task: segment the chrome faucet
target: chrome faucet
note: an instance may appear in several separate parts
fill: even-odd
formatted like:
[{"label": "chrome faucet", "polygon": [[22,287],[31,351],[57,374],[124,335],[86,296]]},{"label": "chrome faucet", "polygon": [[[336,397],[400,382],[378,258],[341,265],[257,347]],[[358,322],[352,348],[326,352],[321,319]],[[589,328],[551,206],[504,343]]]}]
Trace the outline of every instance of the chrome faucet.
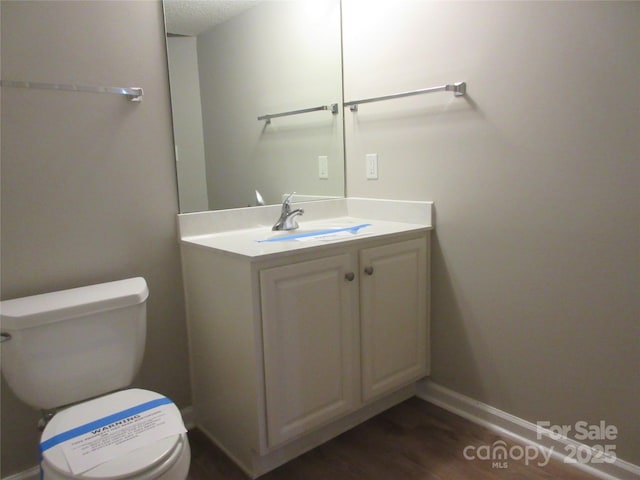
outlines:
[{"label": "chrome faucet", "polygon": [[279,231],[283,230],[288,231],[297,229],[299,226],[297,222],[296,217],[304,214],[304,210],[299,208],[300,209],[291,210],[291,201],[295,192],[289,194],[283,202],[280,217],[272,228],[273,231]]}]

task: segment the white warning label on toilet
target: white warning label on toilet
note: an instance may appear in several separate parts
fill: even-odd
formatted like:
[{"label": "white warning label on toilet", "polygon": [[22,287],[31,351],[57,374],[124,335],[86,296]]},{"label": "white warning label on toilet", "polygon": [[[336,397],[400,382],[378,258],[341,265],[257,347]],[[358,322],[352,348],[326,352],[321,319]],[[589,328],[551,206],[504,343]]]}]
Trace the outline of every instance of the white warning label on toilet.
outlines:
[{"label": "white warning label on toilet", "polygon": [[130,409],[75,429],[83,433],[59,442],[71,470],[76,475],[92,469],[99,465],[127,454],[137,449],[148,446],[163,438],[186,432],[185,428],[178,411],[174,404],[170,403],[147,409]]}]

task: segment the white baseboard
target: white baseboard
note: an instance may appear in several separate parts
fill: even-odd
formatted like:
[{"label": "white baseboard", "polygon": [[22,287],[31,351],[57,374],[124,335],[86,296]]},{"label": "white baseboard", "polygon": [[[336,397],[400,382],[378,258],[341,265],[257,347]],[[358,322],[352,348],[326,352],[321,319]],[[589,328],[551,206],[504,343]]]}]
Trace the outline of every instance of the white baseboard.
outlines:
[{"label": "white baseboard", "polygon": [[[547,453],[551,452],[552,457],[560,461],[565,461],[570,457],[568,453],[578,450],[591,452],[586,457],[591,458],[598,453],[589,446],[566,437],[553,436],[543,433],[537,425],[441,386],[428,379],[418,384],[418,397],[491,430],[525,444],[539,448]],[[640,480],[640,466],[635,465],[618,458],[611,458],[612,463],[566,463],[604,480]]]},{"label": "white baseboard", "polygon": [[[40,466],[35,466],[28,469],[6,477],[4,477],[0,480],[40,480]],[[192,405],[181,410],[182,417],[186,428],[189,430],[195,427],[195,419],[194,410]]]}]

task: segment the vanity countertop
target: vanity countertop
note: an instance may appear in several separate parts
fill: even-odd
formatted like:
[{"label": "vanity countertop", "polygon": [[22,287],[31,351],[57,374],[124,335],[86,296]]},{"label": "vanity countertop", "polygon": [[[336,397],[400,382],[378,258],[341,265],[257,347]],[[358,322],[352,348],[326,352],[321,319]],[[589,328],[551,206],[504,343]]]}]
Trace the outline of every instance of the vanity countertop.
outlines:
[{"label": "vanity countertop", "polygon": [[[305,217],[299,217],[299,228],[291,231],[271,231],[272,221],[280,206],[258,207],[235,212],[231,210],[206,212],[199,214],[179,215],[180,242],[184,245],[210,249],[221,253],[244,257],[252,260],[263,259],[283,254],[300,253],[308,249],[331,246],[346,242],[355,242],[369,240],[375,237],[389,237],[406,233],[432,230],[431,214],[432,202],[408,202],[366,199],[347,199],[302,203],[295,205],[305,208]],[[237,222],[238,214],[243,216],[242,222]],[[358,227],[356,232],[349,231],[353,227]],[[195,217],[203,214],[207,217]]]},{"label": "vanity countertop", "polygon": [[[185,237],[180,240],[184,243],[208,248],[223,252],[256,259],[325,245],[333,245],[345,242],[351,242],[374,237],[392,236],[403,233],[430,230],[430,225],[357,218],[347,216],[332,219],[304,222],[300,222],[300,228],[296,230],[275,232],[266,226],[209,234]],[[356,226],[363,226],[355,233],[351,233],[347,228]],[[316,231],[323,234],[316,236]]]}]

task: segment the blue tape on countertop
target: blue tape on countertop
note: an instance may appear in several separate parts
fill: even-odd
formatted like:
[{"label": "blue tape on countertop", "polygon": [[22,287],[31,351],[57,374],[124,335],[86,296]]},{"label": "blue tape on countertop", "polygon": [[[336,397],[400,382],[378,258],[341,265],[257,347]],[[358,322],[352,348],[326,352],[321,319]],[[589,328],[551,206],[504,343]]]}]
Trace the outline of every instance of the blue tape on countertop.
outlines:
[{"label": "blue tape on countertop", "polygon": [[91,431],[105,426],[159,406],[172,403],[172,401],[166,397],[162,397],[130,408],[110,415],[59,434],[52,437],[45,441],[40,443],[40,452],[43,452],[59,444],[81,435],[85,434]]},{"label": "blue tape on countertop", "polygon": [[294,233],[290,235],[278,236],[262,240],[257,240],[258,243],[283,241],[292,240],[303,238],[319,236],[332,234],[342,232],[350,232],[355,234],[361,229],[365,227],[372,225],[370,224],[361,224],[359,225],[341,228],[330,229],[318,231],[310,232],[298,233]]}]

